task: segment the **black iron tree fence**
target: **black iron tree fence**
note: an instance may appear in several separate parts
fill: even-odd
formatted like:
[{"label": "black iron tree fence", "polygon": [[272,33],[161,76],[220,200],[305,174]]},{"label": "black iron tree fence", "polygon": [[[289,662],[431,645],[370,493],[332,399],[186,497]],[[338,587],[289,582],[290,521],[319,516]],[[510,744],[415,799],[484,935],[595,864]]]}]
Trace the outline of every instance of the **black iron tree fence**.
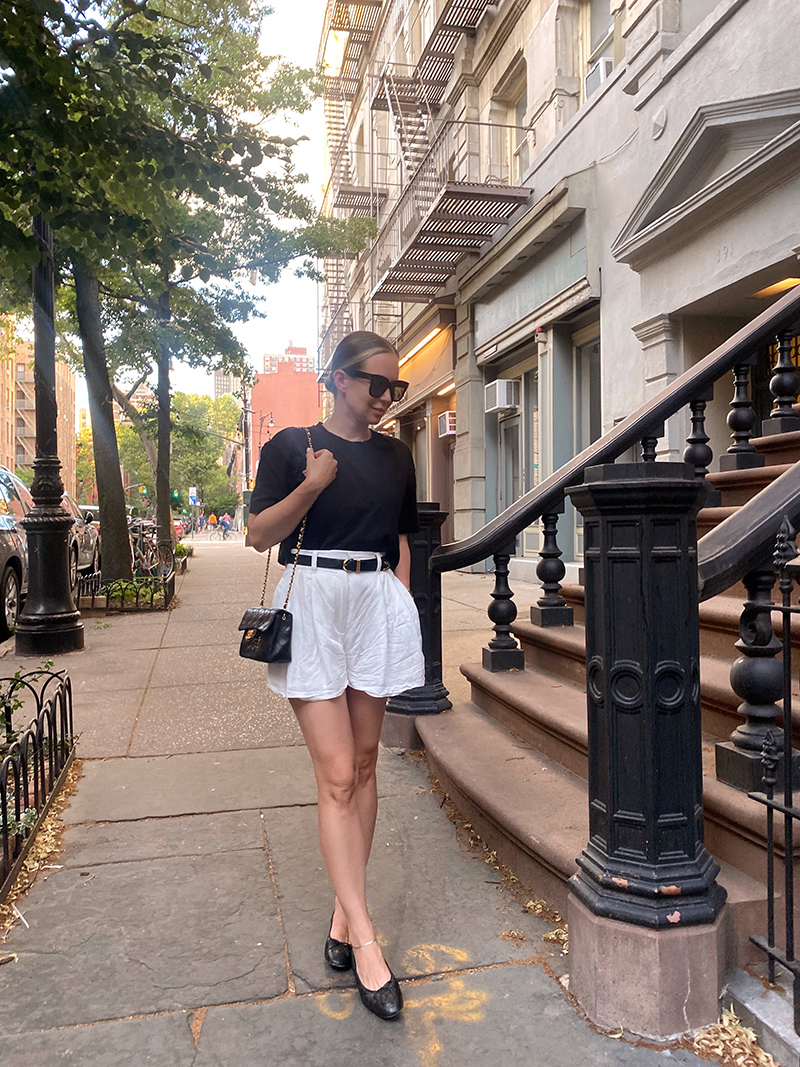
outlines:
[{"label": "black iron tree fence", "polygon": [[[2,739],[0,745],[0,901],[5,899],[23,864],[36,833],[47,813],[52,799],[62,785],[74,755],[74,740],[71,684],[66,671],[37,670],[0,680],[0,705],[2,709]],[[31,706],[34,713],[29,725],[20,732],[15,731],[14,718],[16,712],[30,714]]]}]

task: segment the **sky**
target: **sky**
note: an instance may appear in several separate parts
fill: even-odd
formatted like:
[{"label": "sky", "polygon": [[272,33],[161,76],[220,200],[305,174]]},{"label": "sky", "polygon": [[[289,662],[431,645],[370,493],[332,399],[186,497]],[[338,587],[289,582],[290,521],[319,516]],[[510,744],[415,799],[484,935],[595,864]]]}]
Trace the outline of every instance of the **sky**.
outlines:
[{"label": "sky", "polygon": [[[262,370],[264,354],[281,354],[287,346],[305,347],[310,355],[315,354],[318,342],[318,295],[316,282],[295,278],[289,269],[279,282],[262,290],[268,298],[264,307],[268,317],[236,326],[235,332],[245,347],[256,370]],[[315,67],[325,8],[325,0],[274,0],[272,15],[267,18],[262,48],[265,53],[279,55],[300,67]],[[305,135],[310,140],[301,142],[293,152],[298,171],[310,175],[305,193],[319,206],[322,198],[324,129],[322,102],[318,99],[310,112],[298,117],[294,126],[283,128],[271,127],[269,131],[296,138]],[[173,388],[181,392],[213,394],[213,375],[175,363],[171,377]],[[76,381],[76,411],[89,405],[84,381],[80,376]]]}]

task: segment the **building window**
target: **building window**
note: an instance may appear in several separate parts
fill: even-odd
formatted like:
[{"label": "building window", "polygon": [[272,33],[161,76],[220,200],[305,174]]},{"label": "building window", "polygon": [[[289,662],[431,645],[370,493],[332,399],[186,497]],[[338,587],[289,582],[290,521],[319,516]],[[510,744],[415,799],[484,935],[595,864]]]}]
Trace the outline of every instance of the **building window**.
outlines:
[{"label": "building window", "polygon": [[25,364],[17,362],[16,367],[16,376],[17,380],[24,380],[25,376]]},{"label": "building window", "polygon": [[510,143],[511,147],[511,170],[512,182],[516,185],[521,184],[522,179],[529,166],[529,136],[526,128],[527,96],[527,84],[523,82],[520,92],[517,98],[509,109],[509,124],[514,127],[511,131]]},{"label": "building window", "polygon": [[490,131],[488,171],[484,180],[500,184],[519,185],[528,168],[530,160],[529,139],[526,118],[528,108],[527,87],[527,67],[524,58],[520,54],[497,86],[490,104],[489,122],[499,128]]},{"label": "building window", "polygon": [[609,11],[608,0],[586,0],[583,8],[581,30],[583,62],[582,60],[584,100],[596,92],[613,71],[614,33],[614,23]]}]

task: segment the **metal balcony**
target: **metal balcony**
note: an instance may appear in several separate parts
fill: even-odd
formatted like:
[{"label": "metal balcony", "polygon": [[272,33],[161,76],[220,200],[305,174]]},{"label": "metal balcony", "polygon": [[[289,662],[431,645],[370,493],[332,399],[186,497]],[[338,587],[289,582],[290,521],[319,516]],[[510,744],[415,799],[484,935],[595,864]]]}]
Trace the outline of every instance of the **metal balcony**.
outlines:
[{"label": "metal balcony", "polygon": [[[477,128],[486,124],[450,121],[444,125],[387,219],[381,223],[379,234],[371,254],[372,300],[423,302],[435,296],[456,271],[459,262],[465,255],[475,252],[497,232],[529,197],[531,189],[480,179],[480,137]],[[494,126],[488,128],[495,135],[514,128]]]},{"label": "metal balcony", "polygon": [[385,202],[388,196],[388,190],[343,184],[338,187],[332,207],[349,211],[352,215],[370,216],[375,217],[379,210]]},{"label": "metal balcony", "polygon": [[359,82],[359,65],[364,48],[369,44],[378,21],[383,0],[329,0],[320,47],[320,61],[324,58],[327,43],[332,33],[346,35],[340,66],[336,74],[325,74],[324,87],[326,95],[334,94],[346,99],[353,99],[357,91]]}]

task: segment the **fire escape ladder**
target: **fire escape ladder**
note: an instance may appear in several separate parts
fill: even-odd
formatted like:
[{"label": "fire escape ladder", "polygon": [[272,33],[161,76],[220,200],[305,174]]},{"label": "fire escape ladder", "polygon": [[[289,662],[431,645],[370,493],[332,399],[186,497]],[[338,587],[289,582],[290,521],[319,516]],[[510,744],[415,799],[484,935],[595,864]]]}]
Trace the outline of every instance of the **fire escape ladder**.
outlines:
[{"label": "fire escape ladder", "polygon": [[383,75],[383,86],[390,116],[397,138],[402,159],[404,184],[409,181],[431,148],[430,132],[432,125],[432,115],[421,91],[421,85],[416,74],[398,74],[389,65]]}]

